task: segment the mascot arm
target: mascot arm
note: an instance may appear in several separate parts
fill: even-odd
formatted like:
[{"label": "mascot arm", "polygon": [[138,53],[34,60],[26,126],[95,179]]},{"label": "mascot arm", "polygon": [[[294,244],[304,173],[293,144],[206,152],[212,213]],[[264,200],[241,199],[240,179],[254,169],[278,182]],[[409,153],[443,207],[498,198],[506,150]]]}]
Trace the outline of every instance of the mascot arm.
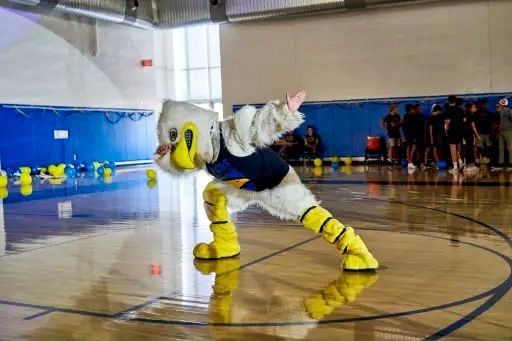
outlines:
[{"label": "mascot arm", "polygon": [[303,114],[298,111],[292,112],[289,110],[287,104],[277,100],[268,103],[260,109],[253,111],[253,115],[250,126],[250,134],[251,144],[257,147],[262,147],[270,145],[276,140],[285,132],[297,128],[303,121]]}]

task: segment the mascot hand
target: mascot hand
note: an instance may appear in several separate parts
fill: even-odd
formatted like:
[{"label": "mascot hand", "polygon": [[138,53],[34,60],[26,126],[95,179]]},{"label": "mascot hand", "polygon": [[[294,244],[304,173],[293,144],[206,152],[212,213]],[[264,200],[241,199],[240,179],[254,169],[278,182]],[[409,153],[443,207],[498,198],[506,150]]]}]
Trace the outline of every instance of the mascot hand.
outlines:
[{"label": "mascot hand", "polygon": [[306,96],[306,92],[304,91],[300,91],[290,98],[290,97],[287,91],[286,95],[287,103],[288,110],[294,113],[296,112],[304,101]]}]

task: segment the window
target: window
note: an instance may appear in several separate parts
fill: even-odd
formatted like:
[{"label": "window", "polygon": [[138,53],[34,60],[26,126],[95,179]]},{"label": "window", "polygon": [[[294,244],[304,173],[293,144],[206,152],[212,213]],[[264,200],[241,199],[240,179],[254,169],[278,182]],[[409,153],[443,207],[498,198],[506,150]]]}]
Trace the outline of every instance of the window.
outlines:
[{"label": "window", "polygon": [[220,56],[220,50],[219,29],[218,25],[203,25],[199,26],[181,28],[173,30],[173,47],[175,98],[177,100],[187,101],[218,112],[220,117],[222,117],[222,102]]}]

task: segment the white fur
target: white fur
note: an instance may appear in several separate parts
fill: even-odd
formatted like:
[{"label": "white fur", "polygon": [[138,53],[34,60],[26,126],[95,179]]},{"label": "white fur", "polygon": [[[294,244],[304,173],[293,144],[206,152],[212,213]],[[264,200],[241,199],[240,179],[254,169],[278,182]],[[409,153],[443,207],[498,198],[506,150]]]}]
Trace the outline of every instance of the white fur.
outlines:
[{"label": "white fur", "polygon": [[[197,170],[203,169],[207,163],[215,161],[218,155],[220,138],[219,132],[221,128],[227,149],[235,156],[249,156],[255,149],[269,145],[285,131],[297,128],[303,121],[303,115],[299,112],[291,113],[287,108],[286,104],[276,101],[270,102],[260,109],[250,106],[245,106],[231,117],[218,123],[216,113],[187,103],[168,101],[164,105],[158,125],[158,137],[160,145],[170,144],[169,132],[172,127],[179,131],[184,123],[189,121],[195,124],[199,131],[196,158]],[[228,207],[231,212],[243,210],[251,204],[255,204],[265,209],[271,214],[282,219],[296,220],[306,208],[319,204],[313,195],[301,182],[294,170],[290,167],[289,172],[277,187],[257,192],[238,189],[222,181],[214,180],[219,188],[226,193],[228,200]],[[182,175],[192,172],[177,169],[172,165],[169,153],[162,157],[155,155],[156,162],[165,170],[177,175]]]}]

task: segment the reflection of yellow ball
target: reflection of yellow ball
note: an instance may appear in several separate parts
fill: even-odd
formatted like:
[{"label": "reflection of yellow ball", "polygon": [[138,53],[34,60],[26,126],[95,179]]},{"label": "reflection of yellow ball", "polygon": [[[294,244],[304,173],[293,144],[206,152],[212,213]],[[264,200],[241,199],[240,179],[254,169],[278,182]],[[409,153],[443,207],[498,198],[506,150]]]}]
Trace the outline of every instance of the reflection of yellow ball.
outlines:
[{"label": "reflection of yellow ball", "polygon": [[31,168],[29,167],[21,167],[19,168],[22,174],[29,174],[29,176],[31,172]]},{"label": "reflection of yellow ball", "polygon": [[112,183],[112,177],[109,175],[104,174],[103,181],[105,184],[109,184]]},{"label": "reflection of yellow ball", "polygon": [[343,169],[343,172],[347,175],[352,175],[353,171],[352,172],[352,167],[349,165],[345,165],[347,166],[343,166],[342,171]]},{"label": "reflection of yellow ball", "polygon": [[24,196],[28,196],[32,194],[32,191],[33,189],[31,185],[22,185],[20,188],[20,193]]},{"label": "reflection of yellow ball", "polygon": [[323,172],[323,171],[322,167],[315,167],[314,170],[314,176],[318,176],[316,177],[322,176]]},{"label": "reflection of yellow ball", "polygon": [[60,185],[64,182],[65,178],[59,177],[61,178],[51,178],[49,179],[49,183],[53,185]]},{"label": "reflection of yellow ball", "polygon": [[3,187],[1,187],[0,190],[0,199],[4,199],[8,197],[8,192],[7,188]]},{"label": "reflection of yellow ball", "polygon": [[332,157],[331,158],[331,162],[334,163],[339,163],[340,159],[338,156],[334,156]]},{"label": "reflection of yellow ball", "polygon": [[0,188],[5,188],[7,186],[8,182],[8,178],[5,176],[0,176]]},{"label": "reflection of yellow ball", "polygon": [[147,181],[147,186],[150,188],[152,188],[156,186],[157,185],[157,181],[155,179],[151,179]]},{"label": "reflection of yellow ball", "polygon": [[155,170],[151,169],[147,169],[146,172],[147,177],[152,180],[156,179],[157,174],[156,174]]},{"label": "reflection of yellow ball", "polygon": [[314,164],[316,167],[320,167],[322,164],[322,160],[320,158],[316,158],[315,160],[314,158]]},{"label": "reflection of yellow ball", "polygon": [[344,158],[344,163],[347,165],[351,165],[352,163],[352,157],[348,156]]},{"label": "reflection of yellow ball", "polygon": [[104,176],[111,176],[112,172],[112,169],[108,168],[105,168],[104,171]]},{"label": "reflection of yellow ball", "polygon": [[23,185],[28,185],[32,184],[32,177],[30,175],[26,174],[22,174],[20,177],[20,184]]}]

